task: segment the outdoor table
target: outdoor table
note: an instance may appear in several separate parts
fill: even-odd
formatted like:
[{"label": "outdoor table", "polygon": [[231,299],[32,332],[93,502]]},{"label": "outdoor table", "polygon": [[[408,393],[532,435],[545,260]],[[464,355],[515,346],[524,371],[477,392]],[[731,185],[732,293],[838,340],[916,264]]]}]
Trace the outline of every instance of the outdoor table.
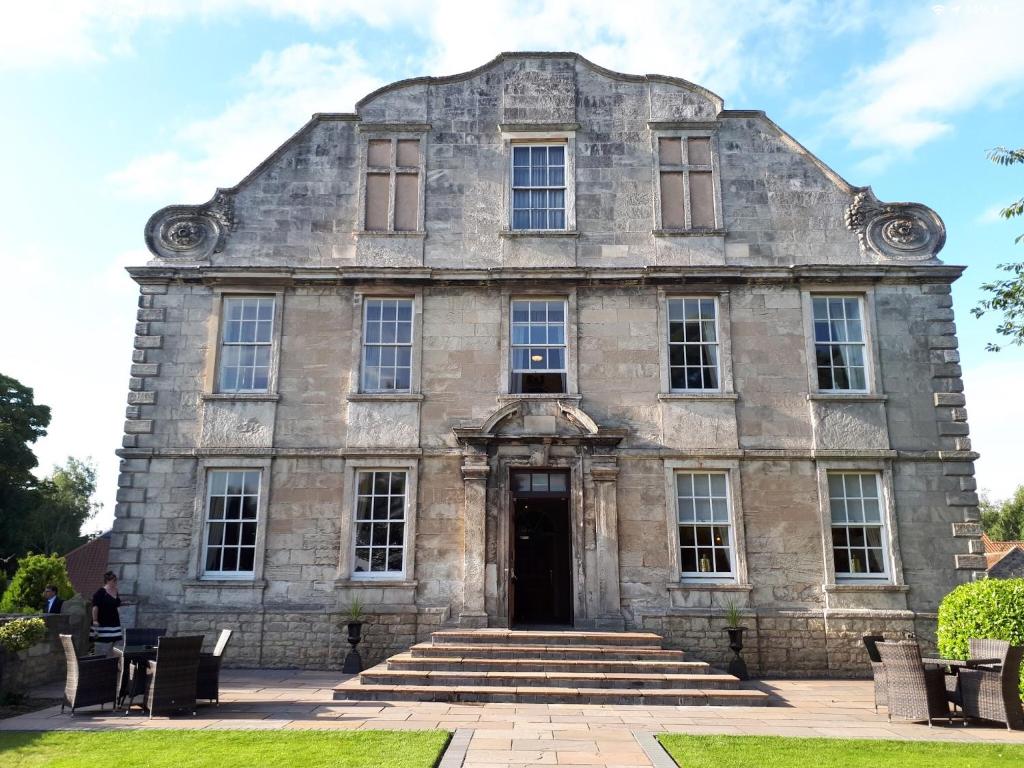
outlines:
[{"label": "outdoor table", "polygon": [[921,662],[926,665],[934,665],[948,668],[948,674],[956,674],[960,668],[975,668],[986,665],[996,665],[1001,663],[1001,659],[997,658],[963,659],[954,659],[934,658],[924,657]]},{"label": "outdoor table", "polygon": [[145,684],[145,667],[148,661],[156,659],[157,651],[157,645],[131,645],[129,646],[114,646],[114,652],[119,656],[119,676],[120,682],[118,694],[118,702],[119,706],[127,697],[129,710],[134,697],[144,692]]}]

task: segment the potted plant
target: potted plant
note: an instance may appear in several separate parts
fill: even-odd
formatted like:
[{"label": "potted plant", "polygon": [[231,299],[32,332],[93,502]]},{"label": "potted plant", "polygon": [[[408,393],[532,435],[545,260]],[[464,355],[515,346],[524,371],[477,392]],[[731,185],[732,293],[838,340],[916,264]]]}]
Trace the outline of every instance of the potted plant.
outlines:
[{"label": "potted plant", "polygon": [[742,617],[740,610],[735,602],[729,601],[725,607],[726,630],[729,640],[729,648],[734,652],[734,658],[729,662],[728,672],[741,680],[749,680],[749,674],[745,662],[740,655],[743,648],[743,634],[745,627],[740,624]]},{"label": "potted plant", "polygon": [[342,672],[349,674],[357,674],[362,671],[362,661],[356,647],[361,640],[361,633],[364,622],[363,604],[357,597],[353,597],[344,614],[343,622],[347,627],[348,639],[351,649],[345,657]]}]

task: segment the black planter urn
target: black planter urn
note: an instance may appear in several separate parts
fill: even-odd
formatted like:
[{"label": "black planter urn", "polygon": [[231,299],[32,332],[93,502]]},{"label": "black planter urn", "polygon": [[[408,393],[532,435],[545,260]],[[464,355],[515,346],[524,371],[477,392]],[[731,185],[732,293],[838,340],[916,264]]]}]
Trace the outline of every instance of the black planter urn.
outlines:
[{"label": "black planter urn", "polygon": [[743,648],[743,634],[745,627],[739,626],[734,627],[726,627],[729,639],[729,648],[734,652],[734,657],[729,663],[727,669],[728,673],[741,680],[749,680],[749,675],[748,670],[745,662],[740,655]]},{"label": "black planter urn", "polygon": [[343,665],[342,672],[346,674],[358,674],[363,670],[361,657],[356,647],[361,641],[362,621],[351,621],[347,623],[348,638],[347,639],[352,648],[346,655]]}]

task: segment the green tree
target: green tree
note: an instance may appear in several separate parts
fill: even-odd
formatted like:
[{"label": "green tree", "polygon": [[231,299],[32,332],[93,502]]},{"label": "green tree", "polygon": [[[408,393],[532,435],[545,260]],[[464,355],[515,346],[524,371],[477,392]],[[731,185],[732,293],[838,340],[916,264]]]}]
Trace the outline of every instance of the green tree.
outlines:
[{"label": "green tree", "polygon": [[48,554],[64,554],[83,542],[81,532],[83,525],[97,513],[102,505],[90,500],[96,489],[96,470],[90,459],[82,462],[70,456],[63,467],[55,467],[52,474],[38,484],[31,507],[22,527],[21,548]]},{"label": "green tree", "polygon": [[30,554],[20,559],[17,571],[0,600],[0,613],[30,613],[39,611],[43,601],[42,594],[45,587],[51,584],[57,587],[58,594],[63,600],[72,597],[74,592],[68,577],[66,563],[63,557],[55,555],[36,555]]},{"label": "green tree", "polygon": [[1010,541],[1024,539],[1024,485],[1018,487],[1011,498],[1002,501],[992,502],[982,498],[980,505],[982,527],[990,538],[997,541]]},{"label": "green tree", "polygon": [[25,508],[33,503],[32,492],[37,484],[32,472],[38,463],[30,445],[45,434],[50,421],[50,408],[34,403],[33,390],[14,379],[0,374],[0,562],[25,550],[19,548],[19,535]]},{"label": "green tree", "polygon": [[[1011,344],[1024,345],[1024,262],[1019,261],[1010,263],[999,264],[998,268],[1010,276],[1003,279],[982,284],[980,288],[989,295],[980,301],[971,311],[978,318],[991,311],[1002,312],[1002,321],[997,327],[997,333],[1008,338]],[[1024,148],[1010,149],[1003,147],[996,147],[988,152],[988,158],[997,164],[1005,166],[1024,164]],[[1024,215],[1024,196],[1000,211],[1000,216],[1009,219]],[[990,342],[986,347],[992,351],[999,351],[1000,345]],[[1015,239],[1015,243],[1020,243],[1024,238],[1024,233]]]}]

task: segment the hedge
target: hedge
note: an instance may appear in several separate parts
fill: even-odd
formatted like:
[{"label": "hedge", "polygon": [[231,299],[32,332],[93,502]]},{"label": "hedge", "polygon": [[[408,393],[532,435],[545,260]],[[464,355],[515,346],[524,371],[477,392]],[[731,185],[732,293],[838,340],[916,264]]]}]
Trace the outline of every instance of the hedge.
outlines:
[{"label": "hedge", "polygon": [[[1024,645],[1024,578],[1012,579],[986,579],[960,585],[945,596],[939,606],[937,635],[939,652],[945,658],[968,658],[970,638],[985,638],[1006,640],[1015,645]],[[1024,669],[1022,669],[1021,690],[1024,695]]]}]

